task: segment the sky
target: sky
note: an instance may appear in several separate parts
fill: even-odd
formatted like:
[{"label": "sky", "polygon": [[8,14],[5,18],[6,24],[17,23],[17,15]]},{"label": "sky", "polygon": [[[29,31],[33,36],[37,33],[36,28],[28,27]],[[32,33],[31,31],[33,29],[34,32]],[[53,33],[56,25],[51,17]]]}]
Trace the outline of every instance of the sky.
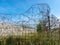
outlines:
[{"label": "sky", "polygon": [[40,3],[47,3],[49,5],[51,10],[50,9],[51,14],[52,14],[58,17],[59,19],[60,17],[60,0],[0,0],[0,14],[9,14],[16,15],[22,13],[23,13],[28,9],[32,6],[30,5],[32,5]]}]

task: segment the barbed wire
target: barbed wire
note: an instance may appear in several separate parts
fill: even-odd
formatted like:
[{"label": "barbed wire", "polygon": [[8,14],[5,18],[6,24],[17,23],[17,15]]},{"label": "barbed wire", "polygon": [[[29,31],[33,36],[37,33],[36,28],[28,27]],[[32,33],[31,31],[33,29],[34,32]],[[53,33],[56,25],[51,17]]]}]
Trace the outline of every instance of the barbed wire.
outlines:
[{"label": "barbed wire", "polygon": [[[23,25],[29,25],[29,26],[32,25],[31,27],[33,27],[35,25],[35,28],[36,26],[41,21],[46,24],[44,24],[46,26],[48,24],[48,25],[51,25],[49,27],[53,27],[52,25],[54,25],[55,26],[55,23],[57,25],[57,23],[58,23],[57,18],[54,15],[52,16],[52,15],[50,15],[50,8],[48,4],[45,3],[42,3],[42,4],[35,4],[35,5],[33,5],[28,10],[21,14],[18,14],[18,15],[11,15],[11,14],[2,14],[0,15],[0,22],[2,21],[3,22],[5,23],[6,22],[7,23],[7,22],[12,24],[15,24],[15,25],[21,25],[23,23]],[[50,22],[51,24],[49,24]],[[50,16],[48,17],[48,16]],[[50,19],[49,18],[50,17]],[[55,21],[53,22],[53,21]],[[49,20],[50,20],[50,21]],[[56,21],[55,20],[56,20]]]}]

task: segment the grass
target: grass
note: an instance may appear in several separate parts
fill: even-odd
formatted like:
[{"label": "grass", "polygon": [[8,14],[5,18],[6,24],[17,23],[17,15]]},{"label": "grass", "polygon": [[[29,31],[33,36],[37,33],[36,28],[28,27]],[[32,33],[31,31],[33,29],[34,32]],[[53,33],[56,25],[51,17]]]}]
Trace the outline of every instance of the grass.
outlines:
[{"label": "grass", "polygon": [[[37,32],[33,33],[29,34],[31,33],[28,34],[20,35],[15,36],[17,35],[11,36],[9,36],[4,38],[0,38],[0,45],[60,45],[58,38],[57,40],[58,36],[53,36],[55,35],[59,35],[57,34],[59,33],[54,31],[52,34],[52,38],[49,34],[50,37],[49,38],[47,32],[44,32],[44,31],[40,33],[35,33]],[[51,32],[50,31],[50,33],[51,33]]]}]

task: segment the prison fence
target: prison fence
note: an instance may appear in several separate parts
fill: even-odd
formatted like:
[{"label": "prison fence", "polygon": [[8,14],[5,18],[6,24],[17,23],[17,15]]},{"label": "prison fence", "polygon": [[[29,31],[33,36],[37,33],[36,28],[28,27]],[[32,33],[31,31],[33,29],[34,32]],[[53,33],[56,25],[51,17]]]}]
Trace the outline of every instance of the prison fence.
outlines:
[{"label": "prison fence", "polygon": [[58,21],[60,21],[57,17],[52,14],[51,16],[50,11],[50,6],[49,8],[48,4],[35,4],[37,5],[32,5],[28,10],[21,14],[14,15],[10,14],[0,14],[0,45],[60,45],[60,22]]}]

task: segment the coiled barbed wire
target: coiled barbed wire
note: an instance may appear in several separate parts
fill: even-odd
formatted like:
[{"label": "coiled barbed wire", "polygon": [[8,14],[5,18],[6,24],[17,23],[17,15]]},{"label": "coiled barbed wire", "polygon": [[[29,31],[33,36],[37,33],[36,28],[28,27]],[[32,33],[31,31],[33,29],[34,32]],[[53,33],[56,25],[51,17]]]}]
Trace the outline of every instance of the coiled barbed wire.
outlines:
[{"label": "coiled barbed wire", "polygon": [[[50,8],[48,4],[44,3],[40,4],[36,4],[31,6],[28,10],[21,14],[14,15],[8,14],[1,14],[0,17],[0,23],[2,21],[4,24],[5,22],[8,23],[17,25],[21,25],[23,22],[23,25],[26,25],[32,27],[36,27],[36,26],[40,21],[44,21],[42,22],[45,23],[46,26],[48,23],[48,16],[50,16],[50,21],[54,20],[52,16],[50,14]],[[50,25],[53,23],[52,21]],[[57,18],[56,17],[56,19],[57,19]],[[56,22],[57,24],[57,21]]]}]

